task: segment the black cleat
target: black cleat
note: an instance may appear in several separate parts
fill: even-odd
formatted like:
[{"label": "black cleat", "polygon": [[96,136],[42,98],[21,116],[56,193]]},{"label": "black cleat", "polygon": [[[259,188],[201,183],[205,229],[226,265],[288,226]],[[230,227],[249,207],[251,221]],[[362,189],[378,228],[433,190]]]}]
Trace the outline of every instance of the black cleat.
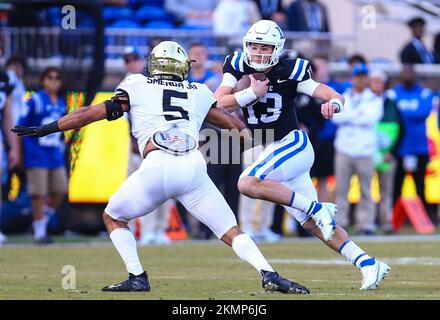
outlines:
[{"label": "black cleat", "polygon": [[267,291],[278,291],[283,293],[292,294],[308,294],[311,292],[307,288],[297,283],[282,277],[276,272],[262,271],[263,277],[262,284],[263,288]]},{"label": "black cleat", "polygon": [[102,287],[102,291],[111,292],[143,292],[150,291],[150,286],[147,273],[144,271],[143,273],[137,276],[133,275],[134,274],[129,273],[129,278],[121,283],[114,285],[110,285],[103,288]]}]

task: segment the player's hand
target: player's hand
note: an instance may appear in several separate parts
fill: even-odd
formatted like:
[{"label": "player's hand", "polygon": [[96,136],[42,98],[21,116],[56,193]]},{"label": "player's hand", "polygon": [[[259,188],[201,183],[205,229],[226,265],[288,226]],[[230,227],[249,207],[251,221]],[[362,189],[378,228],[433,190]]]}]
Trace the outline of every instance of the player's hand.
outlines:
[{"label": "player's hand", "polygon": [[321,112],[325,119],[330,119],[332,118],[334,114],[339,108],[338,106],[329,102],[328,102],[321,104]]},{"label": "player's hand", "polygon": [[267,92],[268,90],[268,85],[270,81],[269,79],[263,80],[265,81],[256,80],[254,76],[251,74],[249,77],[251,81],[251,87],[256,96],[259,98],[263,97]]},{"label": "player's hand", "polygon": [[38,136],[38,129],[39,128],[35,127],[19,126],[15,126],[10,130],[15,133],[19,136]]}]

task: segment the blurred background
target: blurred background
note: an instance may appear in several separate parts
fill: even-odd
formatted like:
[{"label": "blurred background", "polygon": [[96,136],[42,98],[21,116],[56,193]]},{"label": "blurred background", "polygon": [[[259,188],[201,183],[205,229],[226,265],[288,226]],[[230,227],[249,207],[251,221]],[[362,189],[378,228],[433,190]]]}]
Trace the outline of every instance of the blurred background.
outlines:
[{"label": "blurred background", "polygon": [[[329,85],[339,92],[349,95],[352,87],[371,91],[382,98],[384,114],[375,127],[378,143],[374,151],[374,172],[364,172],[362,165],[350,172],[342,170],[346,158],[358,156],[338,147],[337,139],[344,139],[337,122],[324,121],[319,112],[321,102],[302,95],[298,95],[296,106],[302,126],[310,135],[316,155],[312,173],[321,201],[335,201],[342,209],[339,220],[352,234],[366,235],[402,233],[438,233],[440,193],[440,142],[438,109],[440,97],[440,0],[388,0],[375,1],[349,0],[193,0],[21,1],[0,2],[0,106],[2,114],[2,203],[0,223],[0,243],[8,241],[33,241],[39,244],[53,242],[52,235],[59,239],[85,235],[100,235],[105,232],[101,215],[108,199],[127,176],[139,166],[140,157],[130,136],[128,118],[110,123],[102,121],[34,145],[28,141],[14,141],[8,134],[10,124],[32,124],[33,114],[37,114],[42,123],[79,107],[105,101],[128,73],[145,73],[145,58],[156,44],[164,40],[174,40],[184,46],[194,63],[189,80],[206,83],[214,92],[221,82],[223,61],[226,55],[242,48],[242,37],[253,23],[261,19],[269,19],[278,23],[286,37],[285,54],[292,58],[299,56],[312,61],[315,80]],[[240,164],[208,164],[208,172],[236,214],[242,228],[257,241],[276,242],[285,237],[309,236],[278,206],[239,195],[236,185],[239,175],[252,156],[245,153]],[[187,239],[208,239],[213,236],[206,227],[192,218],[179,204],[170,201],[146,218],[133,222],[132,226],[141,244],[164,244]],[[361,210],[372,201],[371,210]],[[362,179],[365,174],[372,179]]]}]

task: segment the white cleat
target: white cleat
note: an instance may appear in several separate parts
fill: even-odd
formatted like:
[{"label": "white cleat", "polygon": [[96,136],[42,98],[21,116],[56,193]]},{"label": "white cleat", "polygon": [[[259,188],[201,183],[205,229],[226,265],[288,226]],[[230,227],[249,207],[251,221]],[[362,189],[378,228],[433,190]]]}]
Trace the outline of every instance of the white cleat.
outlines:
[{"label": "white cleat", "polygon": [[322,206],[320,210],[313,214],[312,213],[312,217],[316,224],[320,229],[325,241],[331,240],[336,226],[336,222],[334,218],[337,210],[337,206],[335,204],[326,202],[321,202]]},{"label": "white cleat", "polygon": [[391,269],[386,263],[376,260],[375,264],[370,266],[364,266],[361,270],[363,277],[362,286],[359,290],[372,290],[377,288],[381,282],[389,273]]}]

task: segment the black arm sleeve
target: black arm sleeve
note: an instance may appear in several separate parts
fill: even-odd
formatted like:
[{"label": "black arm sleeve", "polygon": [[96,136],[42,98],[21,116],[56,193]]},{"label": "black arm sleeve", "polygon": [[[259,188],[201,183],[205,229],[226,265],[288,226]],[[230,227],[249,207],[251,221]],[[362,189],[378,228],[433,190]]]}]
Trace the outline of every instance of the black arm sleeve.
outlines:
[{"label": "black arm sleeve", "polygon": [[[124,111],[122,107],[123,104],[128,104],[130,109],[130,104],[129,97],[128,93],[124,90],[119,88],[117,88],[114,96],[108,100],[104,101],[104,103],[106,107],[107,117],[105,118],[109,121],[112,121],[117,119],[123,116]],[[127,98],[127,100],[121,100],[122,97]]]}]

